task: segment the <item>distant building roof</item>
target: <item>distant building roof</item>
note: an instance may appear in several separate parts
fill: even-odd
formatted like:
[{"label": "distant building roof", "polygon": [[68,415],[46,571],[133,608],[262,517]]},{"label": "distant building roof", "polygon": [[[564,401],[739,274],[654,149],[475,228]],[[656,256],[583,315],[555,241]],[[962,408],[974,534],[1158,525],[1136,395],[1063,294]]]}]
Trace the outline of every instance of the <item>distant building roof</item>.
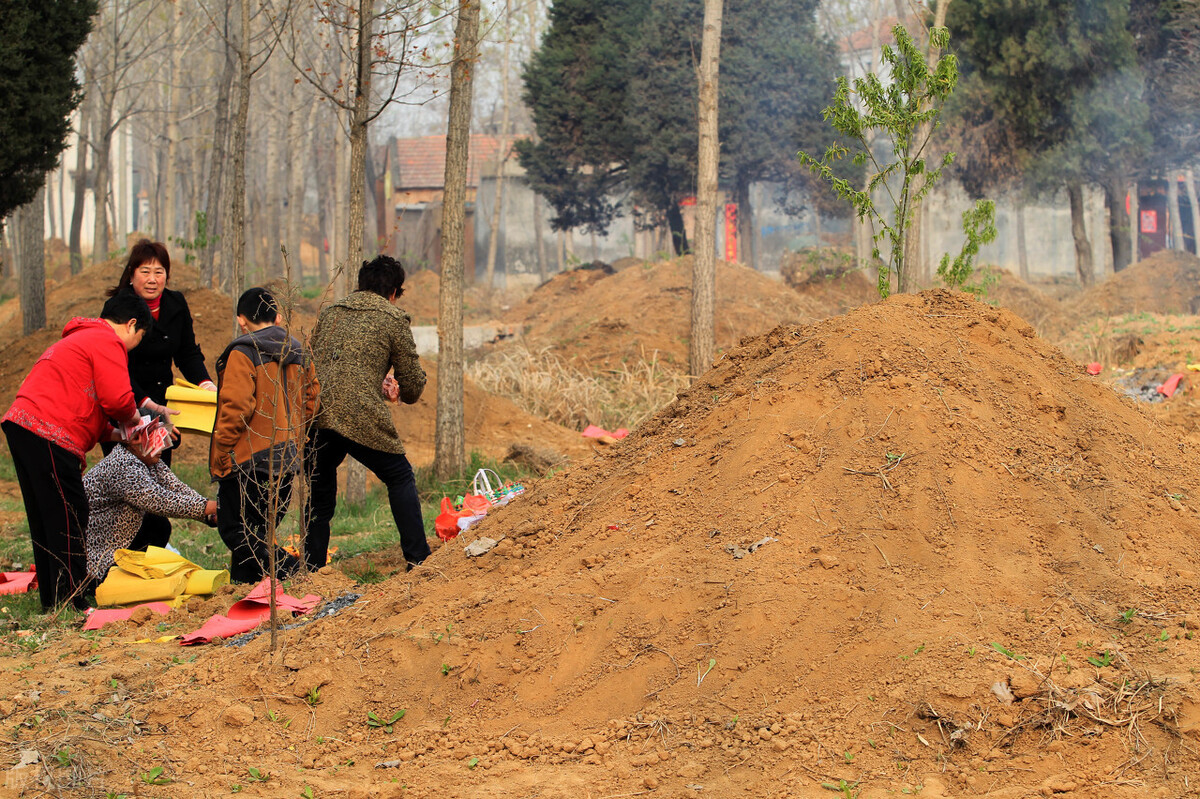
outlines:
[{"label": "distant building roof", "polygon": [[[440,135],[415,138],[397,139],[395,143],[395,164],[397,180],[395,189],[443,188],[444,178],[446,150],[446,136]],[[477,134],[470,137],[467,183],[468,187],[478,187],[480,180],[480,171],[486,163],[494,161],[499,157],[501,142],[498,136]]]}]

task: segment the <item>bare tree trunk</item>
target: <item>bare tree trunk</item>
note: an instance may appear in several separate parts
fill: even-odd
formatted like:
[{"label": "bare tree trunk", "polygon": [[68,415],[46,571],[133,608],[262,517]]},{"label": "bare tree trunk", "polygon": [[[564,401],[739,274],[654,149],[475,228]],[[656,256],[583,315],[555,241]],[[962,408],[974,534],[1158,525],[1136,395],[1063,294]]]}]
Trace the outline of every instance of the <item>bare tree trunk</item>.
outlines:
[{"label": "bare tree trunk", "polygon": [[358,270],[362,261],[364,220],[365,159],[368,141],[368,124],[371,89],[371,41],[374,16],[373,0],[358,0],[359,31],[356,46],[356,89],[349,129],[350,146],[349,203],[349,219],[347,261],[344,271],[344,293],[356,290]]},{"label": "bare tree trunk", "polygon": [[1172,169],[1168,172],[1167,189],[1167,211],[1169,220],[1170,248],[1174,250],[1185,250],[1182,228],[1182,218],[1179,205],[1178,178],[1179,173]]},{"label": "bare tree trunk", "polygon": [[699,93],[698,116],[698,170],[690,329],[689,372],[693,379],[709,369],[715,355],[715,331],[714,324],[715,302],[716,244],[715,225],[718,183],[719,145],[718,124],[718,87],[723,7],[723,0],[704,0],[704,19],[700,61],[698,69]]},{"label": "bare tree trunk", "polygon": [[59,228],[61,232],[61,236],[65,240],[67,236],[67,229],[65,211],[65,196],[66,174],[67,170],[65,164],[60,164],[60,168],[56,170],[56,178],[58,182],[56,215],[59,221]]},{"label": "bare tree trunk", "polygon": [[535,239],[537,267],[539,278],[539,283],[544,283],[547,279],[547,255],[542,226],[542,203],[540,197],[536,192],[532,192],[533,216],[533,226]]},{"label": "bare tree trunk", "polygon": [[169,26],[170,76],[169,101],[166,126],[167,148],[163,182],[162,215],[159,226],[159,235],[163,241],[167,241],[178,232],[177,186],[180,132],[179,120],[183,107],[182,88],[183,73],[182,66],[185,48],[180,40],[180,23],[182,12],[180,8],[168,8],[172,20]]},{"label": "bare tree trunk", "polygon": [[323,286],[330,284],[327,245],[330,235],[331,213],[329,207],[329,193],[333,178],[329,156],[334,152],[324,136],[319,135],[314,110],[313,123],[315,145],[312,151],[317,188],[317,262],[319,283]]},{"label": "bare tree trunk", "polygon": [[673,250],[676,255],[683,255],[691,251],[681,210],[677,203],[672,202],[666,214]]},{"label": "bare tree trunk", "polygon": [[1192,250],[1193,254],[1200,254],[1200,208],[1197,207],[1197,195],[1194,170],[1190,168],[1184,171],[1186,182],[1186,192],[1189,201],[1192,225],[1193,237],[1193,246]]},{"label": "bare tree trunk", "polygon": [[1130,184],[1128,191],[1130,199],[1130,215],[1131,225],[1130,248],[1130,265],[1136,265],[1140,259],[1140,213],[1138,189],[1138,183],[1135,179]]},{"label": "bare tree trunk", "polygon": [[1126,181],[1122,178],[1114,178],[1105,182],[1104,189],[1109,221],[1109,234],[1114,274],[1129,266],[1128,257],[1130,249],[1129,239],[1131,232],[1130,216],[1126,213],[1124,201]]},{"label": "bare tree trunk", "polygon": [[365,200],[364,207],[363,249],[363,260],[368,261],[379,253],[380,243],[379,207],[379,199],[376,194],[376,189],[378,182],[378,172],[375,165],[375,160],[369,146],[369,138],[364,159]]},{"label": "bare tree trunk", "polygon": [[[284,194],[288,187],[286,170],[282,153],[286,152],[287,140],[286,119],[278,113],[271,113],[267,123],[266,150],[266,177],[263,208],[265,215],[257,232],[265,237],[264,253],[266,260],[261,263],[264,275],[272,278],[286,276],[280,250],[284,237],[282,230],[284,219]],[[267,71],[268,89],[275,98],[287,97],[281,86],[283,76],[277,68]]]},{"label": "bare tree trunk", "polygon": [[202,283],[207,288],[212,288],[218,277],[215,267],[215,257],[218,241],[221,242],[220,250],[223,260],[220,272],[222,276],[227,272],[229,262],[226,258],[225,229],[227,225],[222,211],[228,204],[224,194],[229,190],[223,173],[229,139],[231,91],[236,67],[233,42],[228,39],[228,6],[226,6],[226,21],[227,41],[224,51],[224,67],[217,87],[212,144],[207,180],[205,211],[207,235],[202,256]]},{"label": "bare tree trunk", "polygon": [[93,130],[99,134],[95,143],[94,180],[93,193],[95,208],[92,263],[101,263],[107,260],[110,234],[108,212],[108,202],[110,187],[110,174],[109,169],[111,145],[114,132],[111,125],[112,103],[111,97],[101,97],[98,102],[99,116],[96,120]]},{"label": "bare tree trunk", "polygon": [[[287,249],[289,254],[286,278],[297,290],[303,286],[303,274],[301,220],[305,190],[305,171],[302,164],[295,158],[288,157],[287,162],[288,190],[287,195],[286,230],[285,236]],[[310,139],[306,141],[303,129],[303,115],[297,104],[299,99],[293,94],[288,113],[287,134],[288,153],[297,154],[310,151],[315,142]]]},{"label": "bare tree trunk", "polygon": [[1076,257],[1076,269],[1081,285],[1086,286],[1092,284],[1093,274],[1093,266],[1091,246],[1086,230],[1083,194],[1083,185],[1077,181],[1072,181],[1067,183],[1067,190],[1071,212],[1071,225]]},{"label": "bare tree trunk", "polygon": [[[334,162],[333,177],[333,191],[331,196],[332,214],[330,233],[331,251],[334,257],[333,279],[335,283],[334,294],[338,297],[345,296],[348,283],[343,272],[350,267],[344,242],[347,225],[347,203],[342,199],[348,196],[347,152],[348,142],[338,129],[335,133],[332,149]],[[331,109],[336,115],[341,113],[335,107]]]},{"label": "bare tree trunk", "polygon": [[738,261],[752,268],[758,269],[757,242],[755,234],[755,211],[751,197],[752,184],[747,181],[737,187],[735,198],[737,213]]},{"label": "bare tree trunk", "polygon": [[462,473],[466,466],[463,381],[463,325],[462,306],[464,275],[466,182],[469,150],[473,77],[476,64],[478,31],[481,5],[480,0],[459,0],[455,36],[455,57],[452,65],[446,148],[442,227],[442,249],[438,323],[439,345],[435,456],[435,472],[440,480],[448,480]]},{"label": "bare tree trunk", "polygon": [[488,249],[485,270],[485,284],[489,292],[494,288],[494,275],[497,258],[505,194],[505,168],[508,157],[508,140],[510,121],[509,99],[510,95],[510,72],[509,67],[511,47],[511,0],[505,0],[505,17],[502,74],[502,117],[499,141],[499,148],[495,174],[495,200],[491,218]]},{"label": "bare tree trunk", "polygon": [[85,142],[84,135],[86,114],[81,113],[79,119],[80,130],[76,145],[76,162],[73,178],[73,204],[69,235],[69,249],[70,271],[72,275],[82,272],[83,262],[81,243],[84,209],[88,173],[86,165],[86,158],[88,146]]},{"label": "bare tree trunk", "polygon": [[20,287],[23,335],[27,335],[46,326],[44,236],[46,194],[43,186],[32,201],[18,209],[13,233],[14,243],[18,248],[17,255]]},{"label": "bare tree trunk", "polygon": [[246,150],[248,131],[247,126],[251,85],[250,26],[250,0],[240,0],[241,19],[238,32],[237,56],[239,68],[238,75],[238,102],[232,123],[231,138],[231,180],[228,195],[228,222],[222,241],[222,271],[227,280],[226,285],[230,294],[236,299],[244,289],[245,256]]},{"label": "bare tree trunk", "polygon": [[[904,268],[898,276],[900,293],[907,293],[929,281],[929,261],[924,257],[924,220],[925,214],[924,203],[914,203],[911,215],[911,222],[905,231],[904,260]],[[933,47],[928,32],[922,29],[923,42],[928,46],[926,57],[928,67],[932,72],[941,54],[938,48]],[[950,0],[937,0],[933,27],[944,27]],[[927,141],[931,134],[931,123],[927,122],[920,126],[915,138],[917,142]],[[914,177],[911,196],[916,197],[925,185],[926,175],[922,173]],[[933,160],[927,150],[925,155],[928,162]]]},{"label": "bare tree trunk", "polygon": [[1029,267],[1026,235],[1025,212],[1025,204],[1023,196],[1019,190],[1014,194],[1014,212],[1016,219],[1017,248],[1019,277],[1024,281],[1029,281]]}]

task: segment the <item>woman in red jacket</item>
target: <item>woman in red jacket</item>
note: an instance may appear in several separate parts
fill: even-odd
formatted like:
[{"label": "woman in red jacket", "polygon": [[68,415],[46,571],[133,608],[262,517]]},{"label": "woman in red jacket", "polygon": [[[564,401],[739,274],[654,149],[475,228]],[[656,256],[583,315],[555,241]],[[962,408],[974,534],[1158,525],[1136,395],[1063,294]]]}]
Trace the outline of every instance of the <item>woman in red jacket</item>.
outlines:
[{"label": "woman in red jacket", "polygon": [[99,319],[74,318],[64,327],[63,337],[44,352],[25,379],[0,426],[6,436],[27,513],[42,605],[47,610],[68,600],[81,609],[87,606],[85,595],[89,588],[84,542],[89,508],[82,478],[86,453],[100,441],[118,437],[111,420],[118,422],[127,435],[142,424],[129,380],[127,352],[138,344],[153,321],[146,303],[131,292],[120,292],[106,303]]}]

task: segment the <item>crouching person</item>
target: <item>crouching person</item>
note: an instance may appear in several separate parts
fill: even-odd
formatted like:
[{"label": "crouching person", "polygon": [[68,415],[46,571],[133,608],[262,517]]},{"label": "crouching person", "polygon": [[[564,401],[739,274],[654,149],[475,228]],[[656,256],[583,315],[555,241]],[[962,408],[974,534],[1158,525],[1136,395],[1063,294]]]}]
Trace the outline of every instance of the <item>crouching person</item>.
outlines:
[{"label": "crouching person", "polygon": [[86,595],[95,589],[87,578],[84,533],[88,524],[88,504],[82,477],[86,453],[100,441],[120,438],[112,423],[116,421],[127,435],[142,425],[129,378],[127,352],[138,344],[152,323],[152,316],[143,299],[126,290],[107,300],[99,319],[73,318],[63,329],[62,338],[43,353],[21,385],[2,423],[26,509],[42,606],[46,611],[69,600],[80,610],[88,606]]},{"label": "crouching person", "polygon": [[[210,474],[218,483],[218,531],[231,552],[230,579],[236,582],[258,582],[267,571],[271,553],[267,531],[280,523],[290,504],[293,478],[300,468],[300,452],[317,411],[319,386],[314,368],[301,343],[280,327],[277,299],[266,289],[257,286],[242,294],[236,308],[238,325],[244,334],[233,340],[216,362],[218,391],[216,417],[210,448]],[[275,544],[276,578],[287,579],[300,568],[300,561]]]},{"label": "crouching person", "polygon": [[[89,578],[97,582],[103,581],[114,562],[115,550],[129,548],[140,528],[147,513],[169,518],[190,518],[216,525],[217,502],[199,494],[175,475],[160,456],[170,446],[170,440],[164,437],[154,442],[145,442],[140,439],[118,444],[84,476],[84,486],[87,494],[89,513],[86,531],[86,549]],[[142,415],[152,415],[151,411],[143,411]]]}]

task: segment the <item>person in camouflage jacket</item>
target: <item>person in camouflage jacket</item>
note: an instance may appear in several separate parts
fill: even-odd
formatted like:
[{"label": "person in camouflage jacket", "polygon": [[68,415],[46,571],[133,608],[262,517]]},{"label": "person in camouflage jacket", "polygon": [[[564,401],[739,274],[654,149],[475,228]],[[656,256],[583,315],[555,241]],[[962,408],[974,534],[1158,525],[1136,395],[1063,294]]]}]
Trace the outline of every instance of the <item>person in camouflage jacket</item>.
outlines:
[{"label": "person in camouflage jacket", "polygon": [[348,454],[374,473],[387,488],[391,508],[406,560],[411,564],[421,563],[431,553],[425,534],[414,474],[394,425],[387,402],[399,399],[407,404],[418,402],[427,379],[419,362],[408,315],[394,306],[403,290],[405,272],[399,261],[383,255],[363,264],[358,277],[358,290],[322,310],[309,345],[321,387],[322,410],[318,416],[309,450],[311,489],[306,513],[305,554],[307,568],[318,569],[327,562],[330,526],[337,504],[337,469]]}]

